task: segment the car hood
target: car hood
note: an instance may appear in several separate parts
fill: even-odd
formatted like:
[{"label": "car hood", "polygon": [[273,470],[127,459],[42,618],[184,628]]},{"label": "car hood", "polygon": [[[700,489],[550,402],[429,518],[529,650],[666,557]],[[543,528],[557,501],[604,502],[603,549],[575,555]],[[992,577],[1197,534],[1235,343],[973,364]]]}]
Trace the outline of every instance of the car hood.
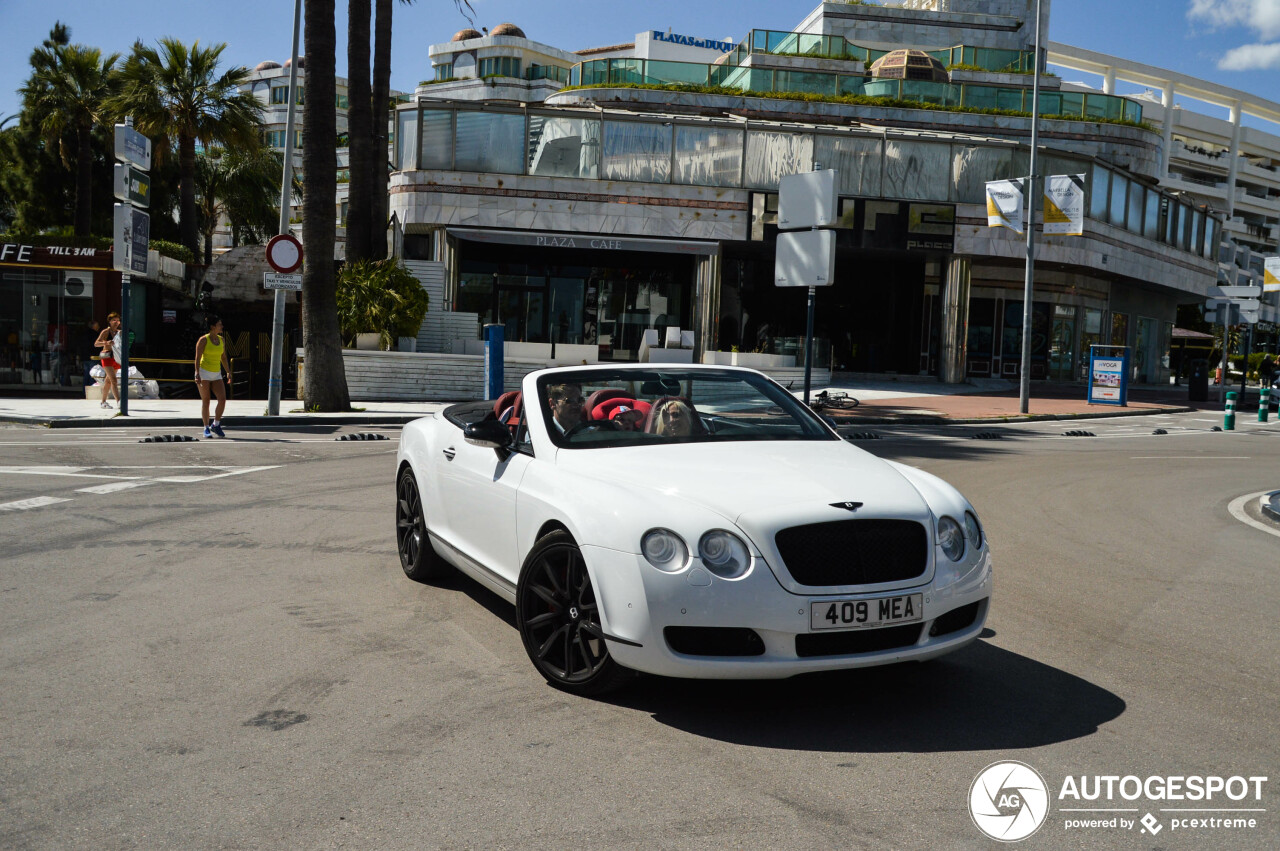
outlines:
[{"label": "car hood", "polygon": [[794,441],[701,443],[592,450],[559,450],[556,466],[579,475],[609,482],[639,496],[647,490],[655,498],[680,499],[709,508],[733,522],[748,526],[773,525],[767,518],[792,522],[845,519],[853,515],[844,508],[832,508],[832,503],[861,502],[857,516],[895,517],[925,520],[931,512],[920,492],[892,465],[844,441]]}]

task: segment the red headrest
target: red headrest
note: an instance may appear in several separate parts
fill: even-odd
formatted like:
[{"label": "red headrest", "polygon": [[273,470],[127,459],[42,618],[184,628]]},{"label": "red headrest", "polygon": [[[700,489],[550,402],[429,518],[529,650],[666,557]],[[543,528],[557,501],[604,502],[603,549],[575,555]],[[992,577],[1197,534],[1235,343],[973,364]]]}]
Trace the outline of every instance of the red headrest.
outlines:
[{"label": "red headrest", "polygon": [[503,413],[509,408],[514,407],[517,398],[521,396],[521,391],[508,391],[500,395],[494,404],[494,412],[495,416],[500,418]]},{"label": "red headrest", "polygon": [[642,400],[633,400],[626,399],[622,400],[617,400],[618,404],[613,407],[607,416],[611,420],[617,417],[622,411],[623,407],[633,410],[639,411],[643,416],[642,422],[647,420],[649,414],[652,406],[648,403]]},{"label": "red headrest", "polygon": [[592,416],[597,406],[610,399],[619,398],[625,398],[629,396],[628,392],[624,390],[616,388],[603,389],[592,392],[585,400],[585,410],[588,416]]},{"label": "red headrest", "polygon": [[590,409],[590,419],[595,420],[601,420],[610,419],[613,413],[619,406],[624,405],[630,407],[634,407],[636,403],[633,399],[622,397],[616,397],[607,399]]}]

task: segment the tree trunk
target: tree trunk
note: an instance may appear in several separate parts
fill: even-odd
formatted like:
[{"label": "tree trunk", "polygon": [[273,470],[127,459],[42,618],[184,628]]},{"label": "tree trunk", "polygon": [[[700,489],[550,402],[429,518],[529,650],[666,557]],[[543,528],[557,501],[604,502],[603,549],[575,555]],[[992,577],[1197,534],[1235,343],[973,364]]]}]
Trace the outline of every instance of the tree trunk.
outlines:
[{"label": "tree trunk", "polygon": [[370,259],[370,228],[373,169],[372,106],[370,96],[370,0],[349,0],[348,45],[348,85],[349,103],[347,116],[349,140],[349,164],[350,172],[346,240],[346,261],[351,262]]},{"label": "tree trunk", "polygon": [[91,144],[92,126],[87,124],[77,128],[77,160],[74,232],[76,236],[88,236],[91,232],[92,198],[92,177],[93,153]]},{"label": "tree trunk", "polygon": [[194,136],[179,136],[180,211],[179,220],[180,242],[189,249],[193,257],[200,257],[199,236],[195,195],[196,147]]},{"label": "tree trunk", "polygon": [[381,260],[387,257],[387,225],[389,217],[389,169],[388,128],[395,112],[389,107],[392,43],[392,18],[393,0],[375,0],[375,11],[372,95],[373,142],[370,225],[370,247],[372,259]]},{"label": "tree trunk", "polygon": [[305,358],[302,387],[307,410],[346,411],[350,406],[339,333],[334,262],[336,177],[335,49],[334,0],[305,0],[305,42],[307,94],[304,107],[303,170],[308,187],[303,202],[303,239],[306,256],[304,268],[302,314]]}]

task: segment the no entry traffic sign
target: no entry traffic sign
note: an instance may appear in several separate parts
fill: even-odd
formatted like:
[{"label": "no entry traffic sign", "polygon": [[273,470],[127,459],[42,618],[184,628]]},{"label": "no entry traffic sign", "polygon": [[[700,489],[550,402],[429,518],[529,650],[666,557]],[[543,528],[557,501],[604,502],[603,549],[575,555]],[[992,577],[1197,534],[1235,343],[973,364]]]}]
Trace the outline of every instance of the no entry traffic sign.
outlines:
[{"label": "no entry traffic sign", "polygon": [[291,235],[278,235],[271,238],[266,247],[266,258],[268,263],[276,272],[286,274],[294,272],[303,264],[303,247],[299,240]]}]

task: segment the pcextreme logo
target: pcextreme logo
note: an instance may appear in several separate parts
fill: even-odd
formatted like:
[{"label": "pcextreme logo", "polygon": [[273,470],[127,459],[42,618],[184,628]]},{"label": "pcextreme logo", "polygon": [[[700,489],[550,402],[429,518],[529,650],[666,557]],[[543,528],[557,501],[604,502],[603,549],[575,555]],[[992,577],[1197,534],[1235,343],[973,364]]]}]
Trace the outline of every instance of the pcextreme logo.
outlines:
[{"label": "pcextreme logo", "polygon": [[[1171,832],[1222,833],[1256,830],[1268,809],[1262,805],[1267,776],[1157,775],[1146,776],[1109,774],[1065,776],[1055,796],[1064,831],[1125,831],[1153,837],[1168,827]],[[969,788],[968,807],[973,822],[985,836],[1003,842],[1016,842],[1035,834],[1049,818],[1052,796],[1042,774],[1023,762],[1007,760],[990,764],[979,773]]]}]

